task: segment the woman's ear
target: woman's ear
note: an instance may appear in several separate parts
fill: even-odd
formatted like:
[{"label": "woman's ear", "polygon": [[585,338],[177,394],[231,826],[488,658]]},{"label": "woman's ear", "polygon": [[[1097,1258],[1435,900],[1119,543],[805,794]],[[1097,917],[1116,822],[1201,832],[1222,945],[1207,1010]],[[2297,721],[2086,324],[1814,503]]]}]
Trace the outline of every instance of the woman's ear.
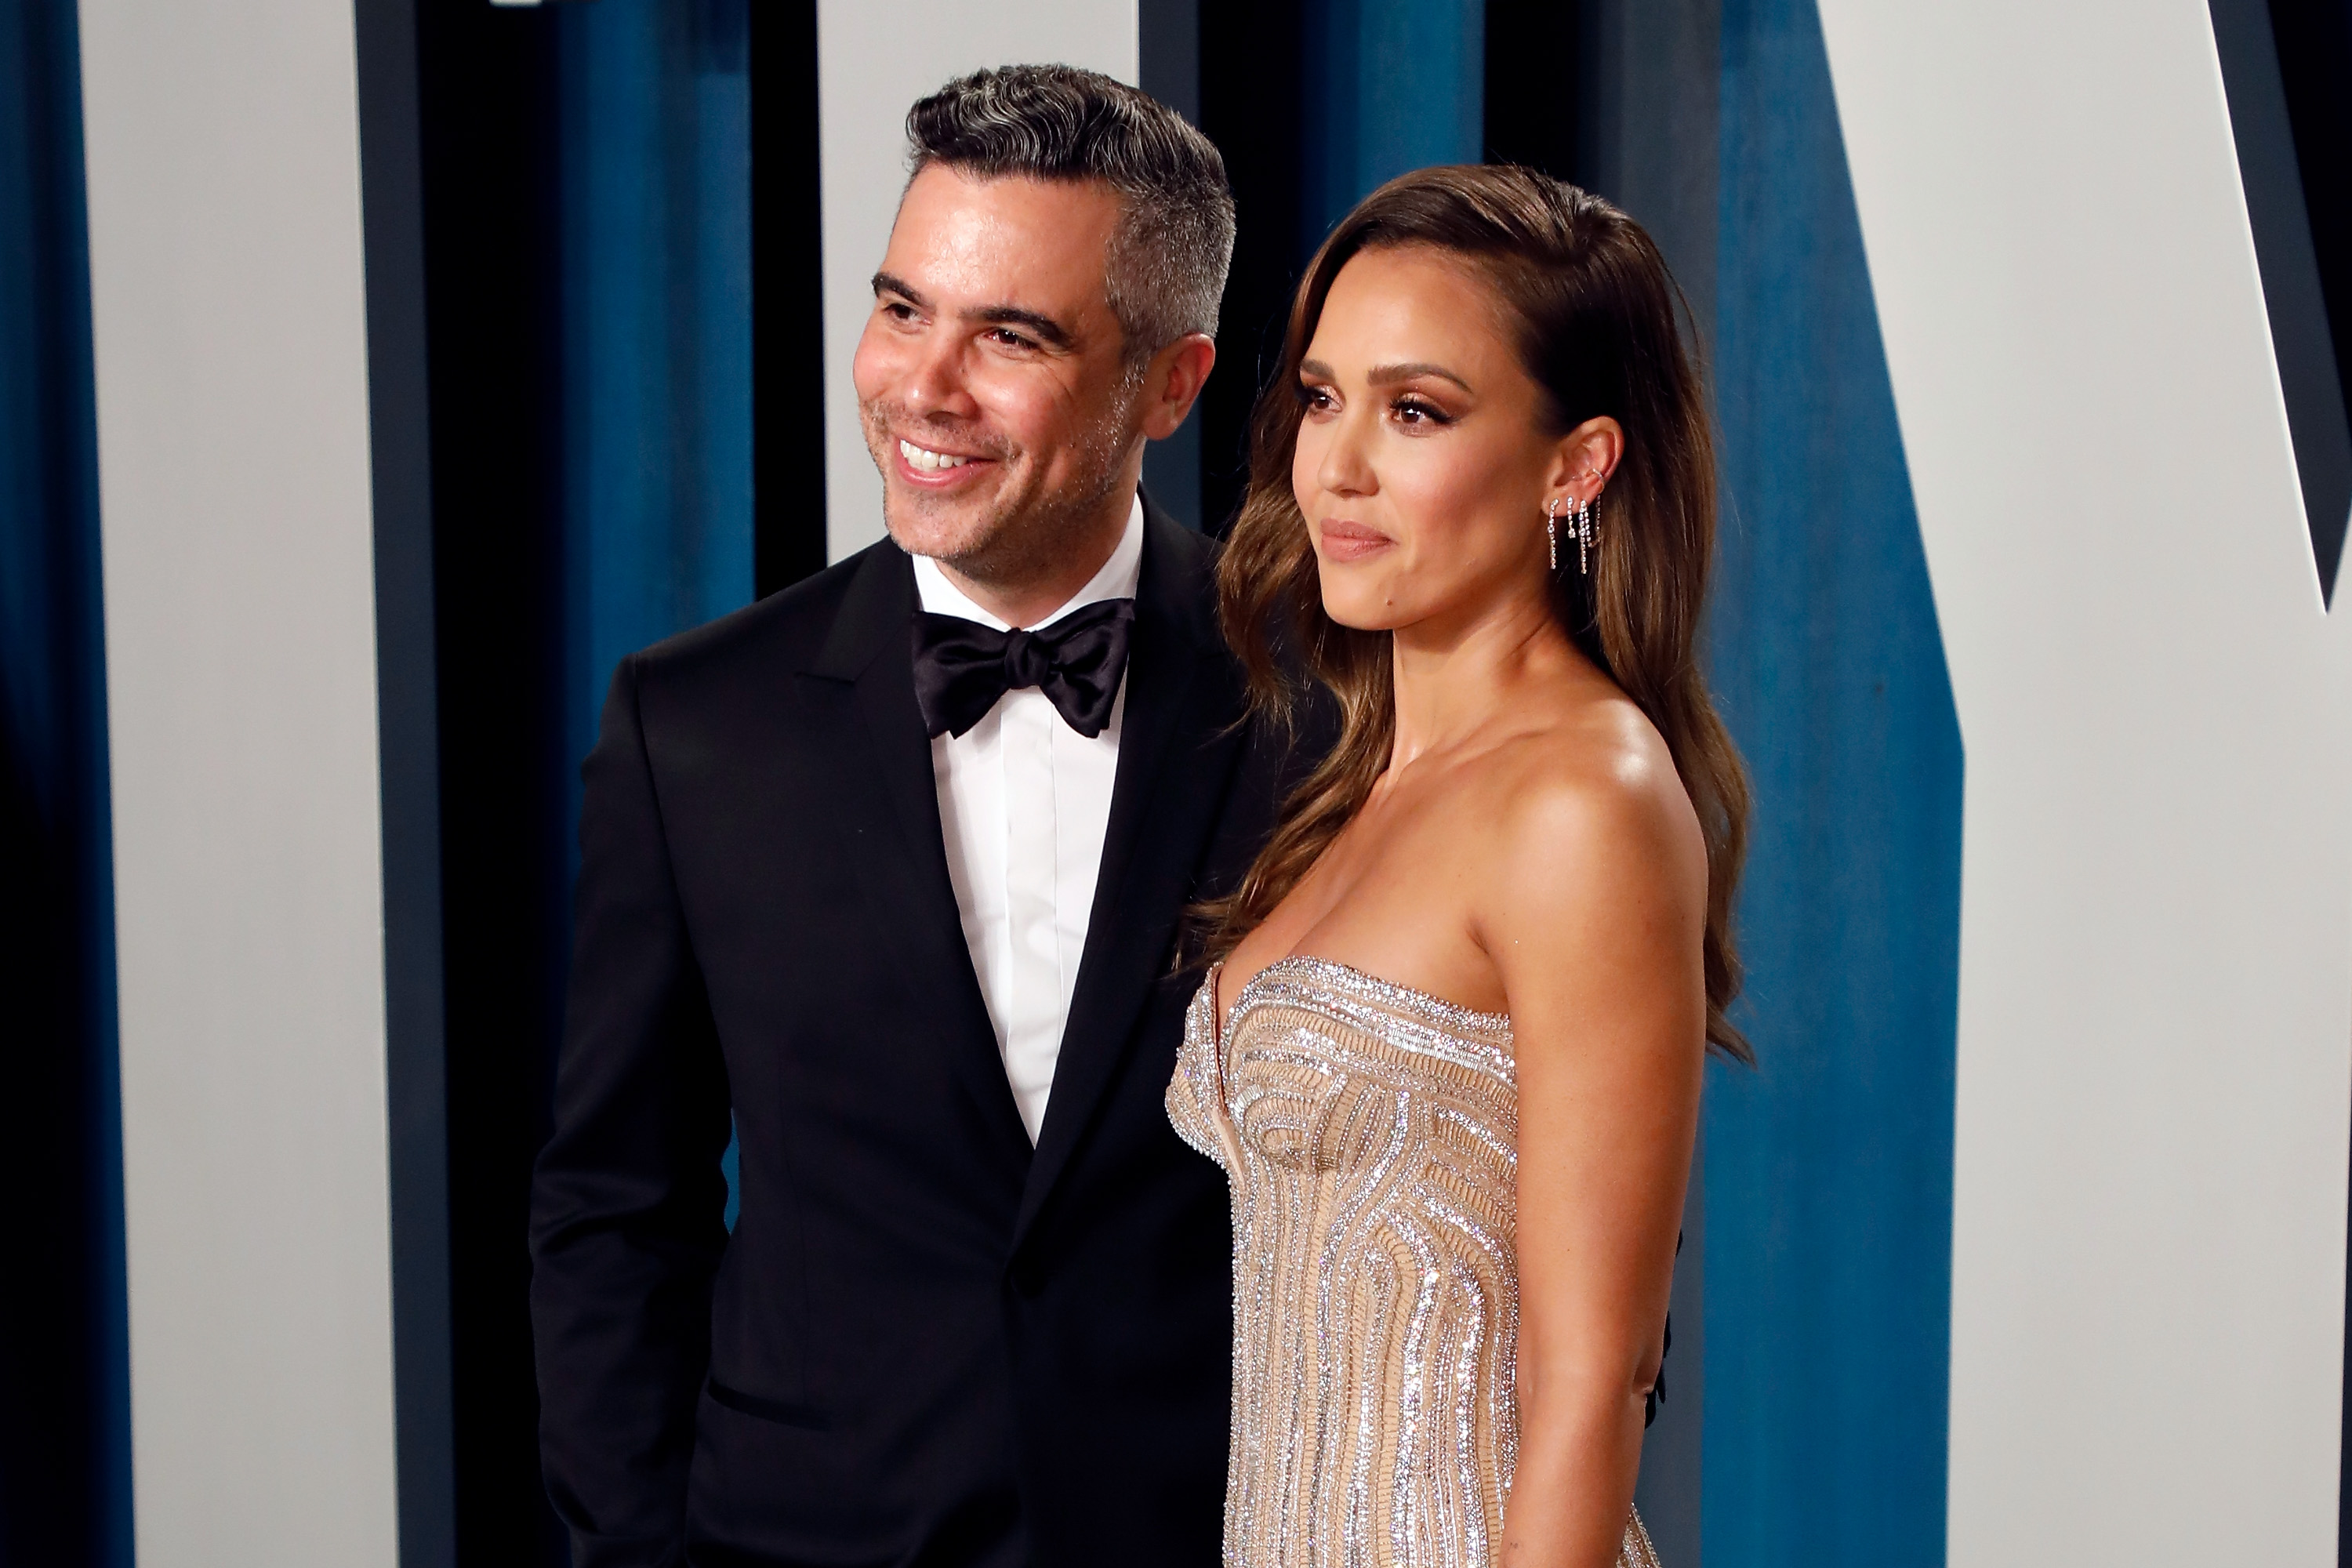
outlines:
[{"label": "woman's ear", "polygon": [[1622,456],[1625,437],[1621,425],[1612,417],[1604,416],[1585,421],[1559,440],[1547,476],[1547,499],[1557,499],[1569,508],[1591,502],[1602,492]]}]

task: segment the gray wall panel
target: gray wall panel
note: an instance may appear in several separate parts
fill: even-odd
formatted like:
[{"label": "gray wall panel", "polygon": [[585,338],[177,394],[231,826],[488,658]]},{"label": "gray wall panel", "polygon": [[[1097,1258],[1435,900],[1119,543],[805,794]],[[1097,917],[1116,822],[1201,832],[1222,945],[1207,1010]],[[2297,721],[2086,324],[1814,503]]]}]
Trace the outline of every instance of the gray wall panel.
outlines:
[{"label": "gray wall panel", "polygon": [[114,817],[137,1533],[142,1564],[392,1565],[395,1526],[378,750],[367,373],[353,22],[350,8],[286,0],[90,0],[81,11]]}]

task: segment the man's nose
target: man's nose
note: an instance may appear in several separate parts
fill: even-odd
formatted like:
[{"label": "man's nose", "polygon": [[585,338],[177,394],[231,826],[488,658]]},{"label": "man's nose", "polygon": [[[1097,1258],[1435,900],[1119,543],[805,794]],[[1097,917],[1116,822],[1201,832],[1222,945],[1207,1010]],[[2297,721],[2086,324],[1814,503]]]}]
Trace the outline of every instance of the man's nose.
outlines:
[{"label": "man's nose", "polygon": [[914,359],[907,368],[901,400],[910,413],[925,416],[971,417],[978,409],[965,381],[962,345],[941,337],[921,342],[914,349]]}]

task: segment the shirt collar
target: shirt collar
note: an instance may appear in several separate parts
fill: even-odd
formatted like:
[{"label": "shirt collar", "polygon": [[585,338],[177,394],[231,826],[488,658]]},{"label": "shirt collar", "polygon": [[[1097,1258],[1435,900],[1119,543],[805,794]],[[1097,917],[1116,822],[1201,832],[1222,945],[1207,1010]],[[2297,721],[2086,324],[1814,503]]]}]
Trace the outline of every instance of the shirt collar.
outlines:
[{"label": "shirt collar", "polygon": [[[1045,626],[1087,605],[1107,600],[1135,597],[1139,583],[1144,531],[1144,514],[1139,494],[1134,499],[1123,534],[1106,563],[1076,595],[1031,629]],[[968,619],[999,631],[1011,630],[1006,623],[980,606],[952,584],[934,559],[918,554],[912,559],[922,611]]]}]

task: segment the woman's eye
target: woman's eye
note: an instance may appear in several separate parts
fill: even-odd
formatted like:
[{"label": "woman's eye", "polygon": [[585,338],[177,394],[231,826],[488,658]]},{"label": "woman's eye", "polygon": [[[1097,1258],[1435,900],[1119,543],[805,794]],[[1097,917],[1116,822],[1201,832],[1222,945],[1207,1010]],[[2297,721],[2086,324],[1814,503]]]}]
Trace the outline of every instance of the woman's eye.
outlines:
[{"label": "woman's eye", "polygon": [[1333,405],[1333,400],[1326,389],[1302,384],[1299,388],[1299,398],[1304,407],[1309,412],[1321,412],[1328,410]]},{"label": "woman's eye", "polygon": [[1409,426],[1441,426],[1451,422],[1447,416],[1434,406],[1418,399],[1407,397],[1398,400],[1394,406],[1396,416],[1400,422]]}]

